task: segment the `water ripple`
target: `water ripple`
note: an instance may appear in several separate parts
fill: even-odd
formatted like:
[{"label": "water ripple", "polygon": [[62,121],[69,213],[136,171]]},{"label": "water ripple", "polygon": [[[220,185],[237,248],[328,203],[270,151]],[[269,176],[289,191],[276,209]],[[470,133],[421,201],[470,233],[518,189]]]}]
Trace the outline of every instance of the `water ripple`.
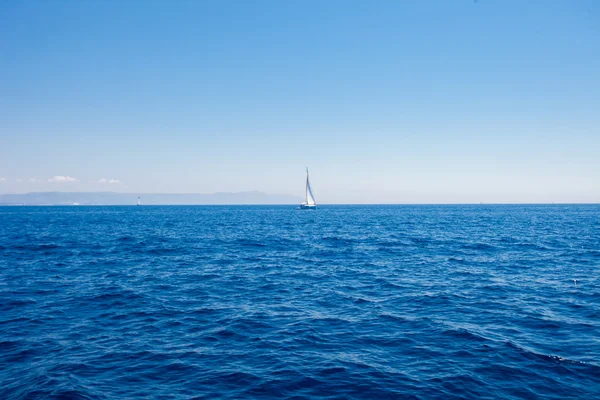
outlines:
[{"label": "water ripple", "polygon": [[595,205],[480,206],[324,206],[316,212],[300,212],[288,207],[0,207],[0,399],[50,398],[99,399],[128,398],[362,398],[454,399],[473,398],[600,398],[600,207]]}]

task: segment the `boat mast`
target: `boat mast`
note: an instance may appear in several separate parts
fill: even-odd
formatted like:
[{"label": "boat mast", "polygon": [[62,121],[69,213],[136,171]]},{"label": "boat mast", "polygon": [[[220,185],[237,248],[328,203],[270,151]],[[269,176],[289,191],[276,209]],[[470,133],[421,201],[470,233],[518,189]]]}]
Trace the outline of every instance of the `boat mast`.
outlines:
[{"label": "boat mast", "polygon": [[305,196],[305,201],[307,205],[308,203],[308,195],[309,177],[308,169],[306,166],[306,171],[307,175],[306,179]]}]

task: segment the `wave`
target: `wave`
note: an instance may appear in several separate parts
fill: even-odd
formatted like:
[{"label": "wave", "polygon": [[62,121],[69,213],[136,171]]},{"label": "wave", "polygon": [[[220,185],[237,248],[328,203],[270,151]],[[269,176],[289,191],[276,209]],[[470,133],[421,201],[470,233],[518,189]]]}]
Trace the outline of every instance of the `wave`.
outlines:
[{"label": "wave", "polygon": [[318,213],[299,214],[285,207],[163,207],[155,208],[89,207],[67,212],[55,208],[24,215],[17,209],[0,215],[0,398],[307,398],[587,398],[597,398],[599,383],[600,281],[596,278],[599,208],[522,206],[355,206],[325,206]]}]

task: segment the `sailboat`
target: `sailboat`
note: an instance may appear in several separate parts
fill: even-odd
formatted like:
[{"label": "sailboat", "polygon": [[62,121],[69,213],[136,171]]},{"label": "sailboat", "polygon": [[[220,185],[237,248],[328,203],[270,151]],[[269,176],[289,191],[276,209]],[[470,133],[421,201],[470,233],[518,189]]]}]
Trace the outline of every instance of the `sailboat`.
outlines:
[{"label": "sailboat", "polygon": [[137,204],[135,205],[140,206],[141,205],[140,201],[140,197],[138,195]]},{"label": "sailboat", "polygon": [[316,210],[317,206],[312,192],[309,179],[309,175],[308,168],[306,170],[306,180],[305,197],[305,201],[300,205],[299,209],[308,210]]}]

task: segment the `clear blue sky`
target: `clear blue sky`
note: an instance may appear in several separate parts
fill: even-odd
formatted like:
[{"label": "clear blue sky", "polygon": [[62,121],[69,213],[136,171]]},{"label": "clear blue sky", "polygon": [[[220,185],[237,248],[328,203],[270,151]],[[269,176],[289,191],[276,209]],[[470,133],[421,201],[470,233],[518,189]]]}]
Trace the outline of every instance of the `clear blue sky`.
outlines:
[{"label": "clear blue sky", "polygon": [[0,194],[39,191],[203,192],[256,190],[274,193],[303,195],[304,166],[310,167],[316,201],[332,203],[549,202],[600,202],[600,2],[583,0],[563,1],[459,0],[445,1],[30,1],[6,0],[0,2]]}]

